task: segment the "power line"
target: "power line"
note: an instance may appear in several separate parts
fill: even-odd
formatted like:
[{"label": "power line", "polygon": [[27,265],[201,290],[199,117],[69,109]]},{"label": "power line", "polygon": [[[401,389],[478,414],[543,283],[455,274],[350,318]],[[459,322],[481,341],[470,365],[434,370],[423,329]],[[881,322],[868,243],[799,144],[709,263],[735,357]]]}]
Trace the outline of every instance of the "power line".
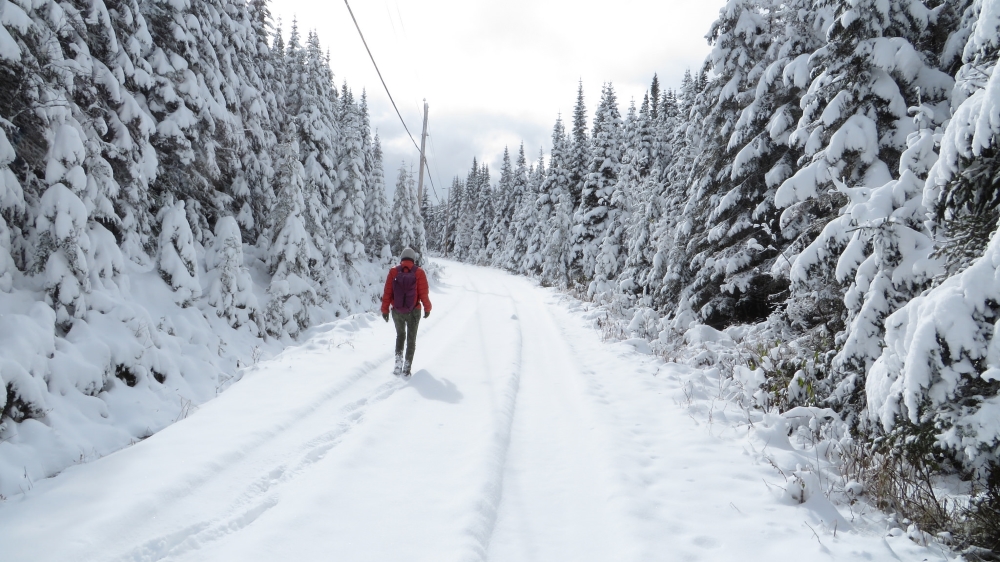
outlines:
[{"label": "power line", "polygon": [[[410,132],[394,100],[369,48],[358,23],[349,4],[348,0],[344,0],[346,6],[369,56],[384,88],[399,118],[412,143],[419,153],[420,149],[413,136]],[[428,168],[428,177],[436,197],[438,196],[433,180],[433,178]],[[425,166],[429,167],[427,160],[421,152],[420,157],[423,159]],[[403,25],[400,18],[401,27]],[[403,30],[405,36],[405,26]],[[398,3],[397,5],[397,14],[398,12]]]},{"label": "power line", "polygon": [[365,39],[358,23],[349,4],[348,0],[344,0],[350,15],[354,23],[364,45],[374,66],[382,84],[402,124],[415,148],[419,151],[419,147],[416,143],[405,122],[402,117],[378,67]]}]

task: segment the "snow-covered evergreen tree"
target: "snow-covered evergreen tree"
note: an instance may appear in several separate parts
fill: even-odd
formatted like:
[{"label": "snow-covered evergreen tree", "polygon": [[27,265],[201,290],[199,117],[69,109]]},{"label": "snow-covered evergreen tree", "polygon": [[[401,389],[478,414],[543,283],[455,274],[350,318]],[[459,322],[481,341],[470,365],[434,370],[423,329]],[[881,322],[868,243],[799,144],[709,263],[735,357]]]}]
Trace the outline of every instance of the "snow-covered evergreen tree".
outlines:
[{"label": "snow-covered evergreen tree", "polygon": [[472,166],[463,187],[459,210],[456,216],[456,230],[455,257],[459,259],[466,259],[472,255],[472,246],[475,235],[474,230],[476,222],[476,211],[479,205],[479,200],[481,189],[481,182],[480,167],[476,158],[473,158]]},{"label": "snow-covered evergreen tree", "polygon": [[159,253],[157,261],[158,270],[161,276],[174,292],[176,302],[182,306],[191,306],[196,299],[200,298],[202,291],[194,237],[188,221],[185,201],[177,201],[176,203],[165,205],[159,213],[160,226],[159,245]]},{"label": "snow-covered evergreen tree", "polygon": [[[622,139],[622,122],[612,84],[605,84],[594,120],[587,172],[582,185],[580,204],[574,216],[573,269],[580,282],[594,278],[598,257],[601,253],[600,245],[606,234],[610,223],[619,212],[618,201],[613,201],[612,196],[617,185],[621,165]],[[617,251],[609,250],[609,254],[615,254],[613,260],[617,260]]]},{"label": "snow-covered evergreen tree", "polygon": [[86,230],[87,220],[86,209],[80,198],[63,183],[55,183],[45,191],[39,202],[39,215],[35,226],[39,237],[38,264],[44,268],[44,283],[48,303],[56,312],[57,323],[66,330],[70,327],[72,319],[82,317],[87,310],[86,295],[90,290],[86,253],[90,248],[90,240]]},{"label": "snow-covered evergreen tree", "polygon": [[489,263],[490,258],[488,237],[495,214],[495,190],[491,184],[490,174],[488,165],[484,163],[476,176],[476,181],[478,185],[476,201],[470,234],[469,254],[474,263],[483,264]]},{"label": "snow-covered evergreen tree", "polygon": [[[934,67],[932,57],[913,46],[932,41],[938,35],[928,9],[922,2],[894,0],[886,3],[836,4],[837,13],[828,33],[828,44],[807,60],[815,76],[802,99],[803,114],[788,140],[792,146],[801,147],[808,163],[780,185],[774,196],[775,206],[784,209],[780,224],[785,238],[812,237],[832,216],[840,196],[827,192],[838,177],[849,186],[878,186],[892,180],[908,135],[916,130],[906,108],[923,104],[933,107],[946,104],[954,79]],[[810,263],[808,281],[793,282],[791,311],[805,311],[801,325],[825,324],[837,330],[844,313],[838,310],[841,289],[834,289],[829,280],[834,278],[837,257],[849,241],[846,235],[839,238],[827,238],[826,259]]]},{"label": "snow-covered evergreen tree", "polygon": [[386,198],[386,192],[384,183],[383,158],[381,144],[377,133],[373,142],[372,169],[367,188],[365,211],[365,226],[366,232],[364,240],[365,247],[371,259],[384,263],[391,258],[392,253],[389,247],[389,208]]},{"label": "snow-covered evergreen tree", "polygon": [[583,95],[582,79],[578,86],[577,97],[573,113],[572,129],[569,135],[569,150],[564,164],[569,174],[570,201],[574,209],[579,206],[584,182],[587,178],[589,164],[591,160],[590,151],[591,145],[587,130],[587,113]]},{"label": "snow-covered evergreen tree", "polygon": [[933,111],[927,107],[917,108],[917,120],[923,127],[911,134],[900,162],[900,177],[881,186],[850,188],[835,179],[835,185],[849,199],[839,217],[828,223],[821,234],[796,259],[791,272],[792,282],[803,283],[811,265],[821,260],[832,239],[849,238],[848,242],[837,262],[836,274],[838,282],[849,285],[843,300],[848,312],[845,331],[837,337],[843,346],[833,361],[834,375],[823,381],[799,381],[804,387],[806,383],[821,386],[829,401],[846,409],[847,415],[854,417],[864,408],[864,381],[869,369],[882,352],[884,345],[885,321],[888,316],[926,288],[939,269],[932,258],[933,242],[926,226],[927,210],[922,204],[924,178],[936,159],[934,132],[926,127],[932,124]]},{"label": "snow-covered evergreen tree", "polygon": [[239,225],[234,217],[222,217],[215,224],[213,245],[205,253],[208,287],[206,298],[208,304],[215,307],[218,315],[226,318],[232,327],[248,326],[252,334],[259,334],[258,303],[253,291],[253,282],[244,262],[242,238]]},{"label": "snow-covered evergreen tree", "polygon": [[[994,235],[979,258],[929,291],[909,301],[886,320],[885,349],[868,373],[865,390],[870,414],[898,447],[919,451],[930,451],[922,461],[939,465],[943,458],[960,466],[983,485],[1000,461],[1000,428],[990,421],[1000,413],[1000,346],[998,341],[997,304],[1000,300],[996,280],[1000,241]],[[941,138],[940,157],[928,174],[923,200],[944,216],[988,210],[995,195],[994,187],[976,179],[986,172],[995,178],[998,167],[991,155],[1000,137],[1000,75],[995,71],[1000,44],[1000,2],[976,1],[972,32],[968,33],[951,118]],[[903,158],[924,163],[923,157]],[[977,162],[976,155],[987,156]]]},{"label": "snow-covered evergreen tree", "polygon": [[608,211],[604,231],[595,259],[594,279],[587,290],[595,299],[600,295],[610,296],[617,285],[613,282],[624,269],[626,258],[625,252],[628,248],[627,229],[637,203],[636,189],[641,176],[648,174],[649,154],[649,137],[647,132],[645,141],[642,140],[640,117],[636,110],[634,102],[632,102],[622,129],[619,143],[621,158],[621,163],[615,185],[608,200]]},{"label": "snow-covered evergreen tree", "polygon": [[196,3],[145,2],[140,5],[153,37],[152,49],[142,54],[154,73],[144,91],[146,107],[156,122],[156,133],[152,139],[160,165],[159,171],[151,188],[158,193],[175,192],[186,201],[192,230],[199,242],[208,239],[208,217],[231,204],[231,189],[242,190],[236,172],[242,166],[237,156],[244,153],[246,139],[242,124],[234,111],[237,89],[242,89],[233,67],[235,42],[245,46],[245,28],[226,14],[226,0],[211,0]]},{"label": "snow-covered evergreen tree", "polygon": [[[494,193],[493,200],[495,206],[492,219],[487,236],[485,252],[490,262],[498,265],[502,260],[502,253],[507,237],[511,220],[514,212],[515,198],[514,172],[507,147],[505,147],[501,166],[500,177]],[[523,161],[523,145],[520,157]]]},{"label": "snow-covered evergreen tree", "polygon": [[445,256],[458,257],[461,253],[460,232],[461,220],[461,213],[465,200],[465,189],[464,184],[458,176],[455,176],[448,196],[445,222],[444,245],[443,252]]},{"label": "snow-covered evergreen tree", "polygon": [[[544,153],[540,150],[537,164],[527,170],[522,143],[515,173],[515,181],[514,214],[511,220],[503,254],[499,265],[507,270],[525,274],[534,273],[540,264],[537,246],[531,248],[529,245],[539,219],[538,201],[539,191],[544,180]],[[522,178],[525,183],[521,189]]]},{"label": "snow-covered evergreen tree", "polygon": [[567,286],[572,284],[571,269],[571,248],[573,232],[573,214],[572,193],[568,190],[549,193],[550,201],[554,195],[552,214],[547,223],[548,237],[545,243],[544,255],[542,263],[542,280],[554,285]]},{"label": "snow-covered evergreen tree", "polygon": [[655,251],[655,245],[651,243],[652,227],[659,217],[661,170],[657,165],[660,159],[658,151],[665,148],[665,143],[657,142],[658,122],[650,101],[651,97],[659,92],[658,83],[654,74],[654,81],[639,110],[634,132],[626,141],[626,170],[623,175],[629,183],[627,189],[632,193],[631,214],[625,226],[622,270],[619,275],[618,291],[622,294],[632,296],[641,295],[648,287],[648,277]]},{"label": "snow-covered evergreen tree", "polygon": [[[338,142],[340,131],[337,119],[337,94],[332,82],[332,77],[315,33],[309,33],[305,47],[301,43],[297,27],[294,23],[286,50],[286,83],[297,85],[288,89],[286,96],[287,110],[295,124],[299,154],[303,166],[305,183],[302,190],[303,205],[301,218],[314,246],[321,254],[320,262],[330,269],[338,269],[341,257],[337,235],[343,232],[340,211],[343,207],[346,197],[339,180],[337,165]],[[323,293],[327,292],[326,280],[316,269],[314,279]]]},{"label": "snow-covered evergreen tree", "polygon": [[273,214],[270,230],[267,264],[272,277],[268,290],[269,300],[265,309],[267,331],[278,338],[287,335],[295,338],[310,322],[310,307],[318,301],[318,295],[312,283],[314,264],[321,263],[322,254],[315,246],[303,218],[306,206],[304,201],[305,175],[294,133],[286,129],[282,137],[283,143],[279,145],[275,179],[277,184],[278,202]]},{"label": "snow-covered evergreen tree", "polygon": [[[678,306],[690,281],[687,243],[693,226],[684,212],[688,202],[687,190],[702,141],[701,124],[706,118],[698,112],[699,83],[688,70],[684,76],[679,94],[674,101],[666,96],[660,108],[659,136],[661,140],[656,144],[654,166],[661,170],[657,202],[659,209],[647,209],[658,216],[652,236],[656,249],[651,270],[646,281],[645,289],[656,307],[673,308]],[[672,115],[670,109],[675,109],[676,113]]]},{"label": "snow-covered evergreen tree", "polygon": [[[569,250],[569,234],[571,215],[556,215],[567,212],[567,207],[559,207],[565,196],[565,204],[569,205],[568,211],[572,214],[571,176],[569,168],[571,145],[560,117],[553,126],[552,145],[547,172],[544,181],[539,188],[539,193],[536,204],[537,210],[537,222],[528,243],[528,254],[532,270],[549,283],[562,283],[565,279],[565,265]],[[551,236],[555,233],[559,238]]]},{"label": "snow-covered evergreen tree", "polygon": [[365,143],[365,136],[360,108],[354,103],[353,96],[345,83],[342,89],[339,112],[340,138],[340,152],[338,156],[338,178],[341,185],[344,198],[339,210],[340,218],[334,237],[338,241],[340,253],[338,258],[349,264],[364,257],[363,241],[365,230],[365,221],[364,210],[367,187]]},{"label": "snow-covered evergreen tree", "polygon": [[[752,0],[732,0],[723,8],[709,35],[713,50],[709,58],[713,71],[695,104],[694,111],[705,116],[697,133],[703,140],[702,155],[694,168],[687,188],[689,200],[684,206],[682,224],[688,232],[682,260],[690,265],[679,272],[687,287],[685,291],[691,303],[704,319],[714,324],[722,317],[760,319],[767,316],[767,294],[784,287],[769,288],[766,271],[754,266],[777,255],[769,229],[778,225],[768,223],[767,211],[774,209],[766,201],[771,197],[762,174],[772,168],[771,149],[760,133],[770,116],[759,105],[766,102],[766,80],[774,80],[779,69],[769,67],[769,50],[775,40],[775,18],[771,17],[771,7]],[[749,178],[745,177],[748,167],[764,168]],[[751,146],[744,145],[756,135]]]},{"label": "snow-covered evergreen tree", "polygon": [[275,94],[275,73],[274,56],[269,45],[269,37],[272,31],[271,14],[264,0],[255,0],[244,4],[226,2],[220,9],[221,50],[219,57],[223,65],[221,89],[227,108],[233,115],[232,139],[226,138],[227,148],[232,151],[225,161],[220,179],[231,199],[223,202],[227,210],[219,211],[224,214],[233,213],[250,239],[255,239],[266,225],[266,212],[273,205],[274,195],[272,189],[273,169],[271,152],[276,143],[276,132],[280,127],[276,121],[280,111]]},{"label": "snow-covered evergreen tree", "polygon": [[398,173],[389,225],[389,240],[393,255],[398,257],[404,248],[409,247],[413,249],[423,258],[426,252],[426,235],[417,200],[414,178],[404,161]]}]

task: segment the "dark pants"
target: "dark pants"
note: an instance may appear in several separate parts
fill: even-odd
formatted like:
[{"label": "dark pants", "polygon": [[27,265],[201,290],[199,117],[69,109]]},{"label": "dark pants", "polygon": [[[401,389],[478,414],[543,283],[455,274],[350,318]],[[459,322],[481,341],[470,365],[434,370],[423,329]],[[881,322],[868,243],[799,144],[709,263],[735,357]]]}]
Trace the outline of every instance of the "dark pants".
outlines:
[{"label": "dark pants", "polygon": [[395,355],[403,355],[404,345],[405,341],[405,360],[411,364],[415,350],[415,344],[418,326],[422,311],[419,307],[406,314],[401,314],[393,310],[392,315],[397,334],[395,348]]}]

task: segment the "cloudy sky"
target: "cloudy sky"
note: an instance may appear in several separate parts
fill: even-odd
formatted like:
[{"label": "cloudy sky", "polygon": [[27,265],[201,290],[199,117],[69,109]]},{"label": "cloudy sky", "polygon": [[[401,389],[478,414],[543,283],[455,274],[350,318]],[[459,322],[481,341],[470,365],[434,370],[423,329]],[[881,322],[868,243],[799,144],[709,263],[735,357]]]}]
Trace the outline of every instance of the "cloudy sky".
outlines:
[{"label": "cloudy sky", "polygon": [[[354,0],[350,4],[402,116],[419,144],[423,98],[429,105],[428,163],[440,197],[455,175],[465,178],[474,156],[489,163],[495,181],[504,147],[509,146],[513,156],[523,139],[529,161],[537,159],[540,148],[548,152],[552,127],[558,115],[571,116],[578,83],[582,79],[586,105],[592,120],[603,82],[613,82],[623,115],[633,97],[638,105],[655,72],[664,87],[678,87],[686,68],[697,69],[709,51],[704,37],[717,15],[723,0],[619,0],[610,3],[573,0]],[[357,96],[366,89],[374,123],[384,144],[386,182],[393,185],[401,162],[417,163],[417,152],[396,116],[347,11],[343,0],[273,0],[272,8],[276,21],[280,16],[286,38],[294,17],[302,31],[315,28],[324,47],[331,51],[331,65],[339,85],[345,79]]]}]

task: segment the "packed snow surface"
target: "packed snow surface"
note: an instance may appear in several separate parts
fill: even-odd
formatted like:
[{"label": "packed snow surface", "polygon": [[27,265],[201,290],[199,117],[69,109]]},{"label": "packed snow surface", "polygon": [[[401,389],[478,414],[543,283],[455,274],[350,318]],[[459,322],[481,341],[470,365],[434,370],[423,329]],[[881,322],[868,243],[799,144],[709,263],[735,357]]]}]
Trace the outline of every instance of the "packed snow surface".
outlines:
[{"label": "packed snow surface", "polygon": [[[579,304],[525,280],[492,270],[445,262],[444,280],[433,288],[434,313],[421,323],[412,379],[391,376],[393,328],[374,314],[358,315],[310,330],[301,345],[248,369],[240,382],[181,421],[127,449],[69,469],[0,504],[0,542],[3,561],[206,560],[216,561],[333,560],[366,561],[529,560],[943,560],[941,550],[917,545],[899,529],[888,529],[829,502],[820,494],[798,493],[757,451],[768,446],[736,431],[724,408],[692,409],[691,378],[702,375],[689,367],[664,363],[629,344],[605,344],[585,320]],[[788,447],[787,432],[775,431],[772,447]]]}]

